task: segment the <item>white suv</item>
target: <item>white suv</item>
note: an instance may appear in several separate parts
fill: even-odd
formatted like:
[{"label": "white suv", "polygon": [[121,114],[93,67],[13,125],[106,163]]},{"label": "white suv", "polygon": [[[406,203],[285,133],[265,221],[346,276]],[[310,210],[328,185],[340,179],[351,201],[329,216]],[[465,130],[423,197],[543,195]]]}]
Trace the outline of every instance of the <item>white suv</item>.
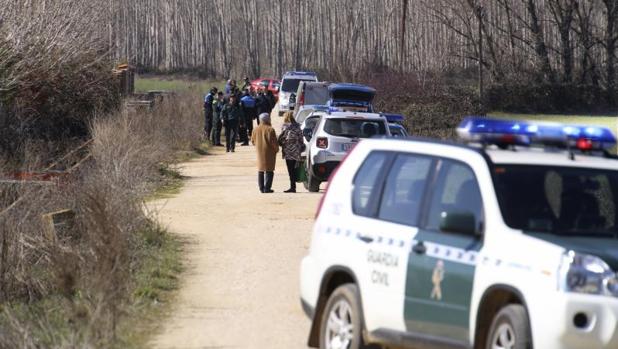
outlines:
[{"label": "white suv", "polygon": [[310,139],[306,152],[306,166],[307,180],[304,184],[307,190],[318,193],[321,183],[327,181],[330,176],[346,155],[361,139],[376,136],[390,136],[387,119],[379,114],[355,112],[326,112],[324,113],[316,113],[312,115],[322,115],[320,120],[310,132],[306,128],[303,132],[306,140]]},{"label": "white suv", "polygon": [[607,129],[469,119],[458,130],[465,139],[479,144],[461,144],[427,140],[375,139],[360,142],[341,165],[323,197],[315,224],[309,253],[301,264],[301,296],[303,308],[313,321],[309,338],[310,347],[359,349],[371,344],[388,347],[423,348],[468,348],[561,349],[618,348],[618,160],[606,150],[617,142]]},{"label": "white suv", "polygon": [[[291,71],[285,73],[281,81],[280,91],[278,96],[279,102],[279,116],[282,116],[285,112],[294,110],[295,103],[294,99],[298,89],[300,82],[305,81],[316,82],[318,81],[317,74],[312,72],[295,71]],[[290,99],[293,95],[294,97],[292,101]]]}]

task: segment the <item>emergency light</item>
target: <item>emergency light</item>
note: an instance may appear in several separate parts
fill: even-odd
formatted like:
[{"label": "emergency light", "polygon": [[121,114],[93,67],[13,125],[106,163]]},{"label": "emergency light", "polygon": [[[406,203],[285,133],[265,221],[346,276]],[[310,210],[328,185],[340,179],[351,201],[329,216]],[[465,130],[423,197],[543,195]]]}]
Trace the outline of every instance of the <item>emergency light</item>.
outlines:
[{"label": "emergency light", "polygon": [[380,115],[386,118],[389,123],[400,123],[404,122],[404,116],[400,114],[382,113],[380,113]]},{"label": "emergency light", "polygon": [[531,121],[517,121],[503,120],[480,117],[466,117],[457,129],[457,133],[463,141],[497,145],[501,147],[514,146],[529,146],[535,144],[565,148],[571,148],[583,151],[606,150],[616,145],[616,138],[609,128],[597,126],[588,126],[566,125],[558,123],[554,123]]}]

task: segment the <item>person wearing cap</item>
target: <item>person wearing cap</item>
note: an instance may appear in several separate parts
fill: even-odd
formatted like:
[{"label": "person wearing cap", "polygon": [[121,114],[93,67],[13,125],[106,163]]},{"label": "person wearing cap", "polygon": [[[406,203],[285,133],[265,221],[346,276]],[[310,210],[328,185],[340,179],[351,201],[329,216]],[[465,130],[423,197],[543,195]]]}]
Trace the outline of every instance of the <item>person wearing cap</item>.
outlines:
[{"label": "person wearing cap", "polygon": [[237,103],[237,99],[236,95],[232,94],[229,98],[229,102],[224,106],[221,112],[223,124],[225,130],[226,144],[226,148],[227,152],[235,152],[235,141],[237,137],[239,122],[244,119],[244,114],[241,106]]},{"label": "person wearing cap", "polygon": [[273,193],[272,186],[274,178],[274,172],[276,164],[276,155],[279,151],[279,147],[276,133],[271,124],[270,115],[266,113],[259,114],[260,125],[255,128],[251,136],[251,141],[255,146],[257,154],[258,180],[258,184],[260,192],[265,193]]}]

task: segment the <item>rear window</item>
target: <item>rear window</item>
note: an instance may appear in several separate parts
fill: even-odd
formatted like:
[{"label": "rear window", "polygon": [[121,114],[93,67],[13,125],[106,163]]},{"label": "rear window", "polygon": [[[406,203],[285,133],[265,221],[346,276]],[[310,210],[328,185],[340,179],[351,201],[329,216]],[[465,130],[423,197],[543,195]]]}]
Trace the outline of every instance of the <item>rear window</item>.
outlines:
[{"label": "rear window", "polygon": [[260,85],[264,87],[268,87],[270,82],[269,80],[262,80],[260,83]]},{"label": "rear window", "polygon": [[311,85],[306,87],[305,91],[304,102],[305,105],[326,105],[329,98],[329,93],[327,87],[322,85]]},{"label": "rear window", "polygon": [[368,93],[359,91],[349,90],[339,90],[341,91],[336,91],[332,93],[333,100],[345,100],[363,102],[371,102],[374,97],[374,93]]},{"label": "rear window", "polygon": [[316,81],[312,79],[301,79],[287,78],[285,79],[284,79],[282,84],[281,86],[281,90],[285,92],[297,92],[299,85],[301,81]]},{"label": "rear window", "polygon": [[327,134],[340,137],[359,138],[369,138],[376,135],[383,135],[387,134],[385,123],[378,120],[356,119],[327,119],[324,126],[324,130]]}]

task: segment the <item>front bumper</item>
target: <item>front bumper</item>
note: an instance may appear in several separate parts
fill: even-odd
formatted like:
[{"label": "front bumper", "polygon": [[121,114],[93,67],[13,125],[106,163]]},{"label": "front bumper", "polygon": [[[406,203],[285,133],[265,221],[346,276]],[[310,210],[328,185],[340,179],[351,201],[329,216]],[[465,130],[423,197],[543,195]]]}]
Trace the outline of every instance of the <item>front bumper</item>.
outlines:
[{"label": "front bumper", "polygon": [[535,347],[547,349],[603,349],[618,348],[618,299],[608,297],[566,293],[561,293],[557,296],[545,297],[536,304],[528,304]]}]

